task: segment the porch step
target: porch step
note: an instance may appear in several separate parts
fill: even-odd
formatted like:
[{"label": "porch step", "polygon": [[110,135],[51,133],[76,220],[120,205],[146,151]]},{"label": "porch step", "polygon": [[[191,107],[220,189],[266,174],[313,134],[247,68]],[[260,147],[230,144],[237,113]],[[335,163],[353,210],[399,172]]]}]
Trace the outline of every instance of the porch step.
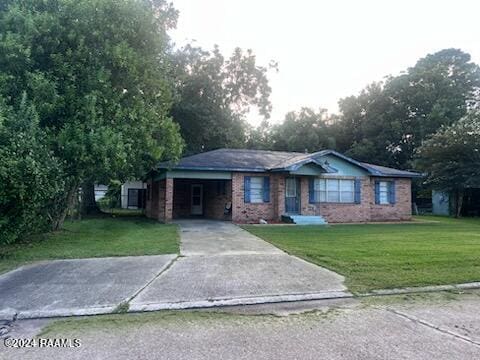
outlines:
[{"label": "porch step", "polygon": [[293,223],[299,225],[326,225],[327,221],[321,216],[296,215],[282,215],[282,221],[288,223]]}]

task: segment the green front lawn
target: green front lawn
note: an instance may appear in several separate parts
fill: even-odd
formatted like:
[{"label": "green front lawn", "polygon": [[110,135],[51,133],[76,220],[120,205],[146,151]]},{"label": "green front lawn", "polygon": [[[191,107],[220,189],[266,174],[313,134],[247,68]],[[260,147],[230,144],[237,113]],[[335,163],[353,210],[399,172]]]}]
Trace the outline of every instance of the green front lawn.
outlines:
[{"label": "green front lawn", "polygon": [[164,225],[152,220],[140,217],[104,217],[86,219],[79,221],[70,221],[65,223],[64,230],[35,237],[19,244],[0,247],[0,273],[29,262],[41,260],[118,256],[131,256],[179,253],[179,238],[176,225]]},{"label": "green front lawn", "polygon": [[428,220],[428,222],[416,222],[405,224],[380,224],[313,226],[245,226],[244,228],[287,252],[340,273],[346,277],[346,284],[351,291],[362,292],[375,289],[444,284],[480,281],[480,219],[453,219],[437,217],[420,217],[416,220]]}]

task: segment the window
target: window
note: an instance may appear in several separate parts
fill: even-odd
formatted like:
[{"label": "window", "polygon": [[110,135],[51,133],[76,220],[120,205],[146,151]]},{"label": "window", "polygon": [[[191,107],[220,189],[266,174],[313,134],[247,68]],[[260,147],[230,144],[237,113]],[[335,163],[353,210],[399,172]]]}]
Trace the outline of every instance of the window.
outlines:
[{"label": "window", "polygon": [[395,204],[396,199],[395,198],[395,181],[375,181],[375,203],[383,205],[391,204]]},{"label": "window", "polygon": [[315,179],[314,184],[315,202],[326,202],[326,181],[323,179]]},{"label": "window", "polygon": [[316,203],[320,202],[337,203],[355,203],[355,179],[320,179],[318,178],[314,180],[313,187],[314,194],[313,195],[313,200],[312,202]]},{"label": "window", "polygon": [[247,203],[264,203],[270,201],[270,186],[269,177],[257,176],[250,177],[249,175],[244,178],[244,201]]},{"label": "window", "polygon": [[263,198],[264,188],[263,190],[264,178],[262,177],[251,177],[250,188],[250,202],[253,203],[259,203],[263,202]]},{"label": "window", "polygon": [[355,188],[354,180],[342,180],[344,179],[340,180],[340,196],[341,202],[352,203],[354,202],[354,193],[355,191],[354,186]]},{"label": "window", "polygon": [[384,181],[383,181],[379,183],[379,203],[382,204],[389,204],[388,193],[388,183]]},{"label": "window", "polygon": [[128,197],[127,206],[130,207],[137,207],[138,205],[139,193],[139,189],[128,189]]}]

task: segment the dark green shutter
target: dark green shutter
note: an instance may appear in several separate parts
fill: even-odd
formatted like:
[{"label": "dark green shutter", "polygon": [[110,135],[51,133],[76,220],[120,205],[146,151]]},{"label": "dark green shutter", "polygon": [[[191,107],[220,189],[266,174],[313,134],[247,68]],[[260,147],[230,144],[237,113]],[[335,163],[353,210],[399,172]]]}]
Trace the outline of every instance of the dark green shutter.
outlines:
[{"label": "dark green shutter", "polygon": [[250,203],[250,187],[251,181],[250,177],[246,176],[244,178],[244,202],[246,203]]},{"label": "dark green shutter", "polygon": [[380,183],[379,181],[375,181],[375,204],[380,204]]},{"label": "dark green shutter", "polygon": [[267,202],[266,203],[270,201],[270,179],[267,175],[265,178],[264,176],[263,189],[263,202]]},{"label": "dark green shutter", "polygon": [[311,204],[315,203],[315,198],[314,185],[314,181],[315,179],[311,177],[310,179],[309,177],[309,203]]},{"label": "dark green shutter", "polygon": [[360,204],[361,202],[361,180],[359,179],[355,179],[354,188],[355,191],[354,196],[354,201],[356,204]]},{"label": "dark green shutter", "polygon": [[391,204],[395,204],[396,202],[396,196],[395,181],[392,181],[388,183],[388,187],[389,193],[388,191],[389,199],[389,203]]}]

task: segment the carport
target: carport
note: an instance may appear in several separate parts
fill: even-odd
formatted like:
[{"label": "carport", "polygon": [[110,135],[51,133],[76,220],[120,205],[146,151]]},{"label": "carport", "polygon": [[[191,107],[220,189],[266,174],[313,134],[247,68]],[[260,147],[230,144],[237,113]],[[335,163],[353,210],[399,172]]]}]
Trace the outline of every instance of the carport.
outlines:
[{"label": "carport", "polygon": [[231,211],[232,193],[231,180],[217,179],[174,179],[173,184],[173,219],[205,217],[203,218],[222,220],[231,220]]},{"label": "carport", "polygon": [[169,222],[173,219],[190,218],[201,218],[231,221],[232,217],[232,177],[231,172],[217,171],[193,171],[184,170],[180,171],[165,171],[150,177],[147,182],[146,216],[164,222]]}]

